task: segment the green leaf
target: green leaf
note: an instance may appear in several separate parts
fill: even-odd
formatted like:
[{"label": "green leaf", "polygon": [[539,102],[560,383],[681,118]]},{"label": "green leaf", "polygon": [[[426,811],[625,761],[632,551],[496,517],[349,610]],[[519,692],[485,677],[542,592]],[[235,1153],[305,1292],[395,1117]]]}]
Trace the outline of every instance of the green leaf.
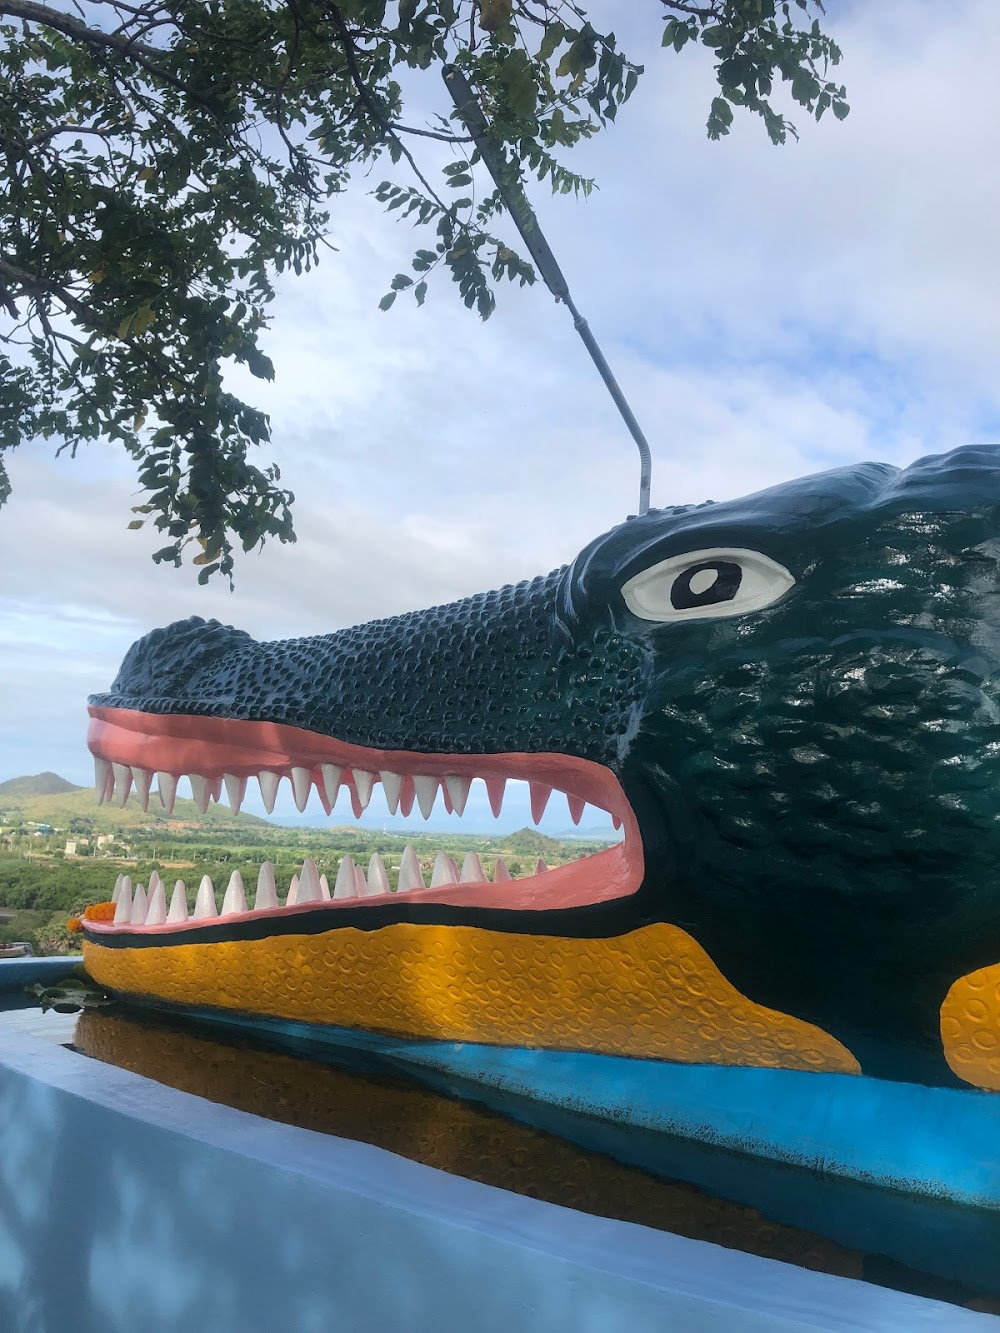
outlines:
[{"label": "green leaf", "polygon": [[421,281],[415,285],[413,294],[414,294],[418,306],[422,306],[426,295],[427,287],[426,281]]},{"label": "green leaf", "polygon": [[729,35],[725,26],[720,24],[703,29],[701,33],[701,41],[703,45],[712,48],[719,48],[725,44]]},{"label": "green leaf", "polygon": [[379,309],[384,312],[389,310],[396,298],[396,291],[390,291],[383,296],[379,303]]}]

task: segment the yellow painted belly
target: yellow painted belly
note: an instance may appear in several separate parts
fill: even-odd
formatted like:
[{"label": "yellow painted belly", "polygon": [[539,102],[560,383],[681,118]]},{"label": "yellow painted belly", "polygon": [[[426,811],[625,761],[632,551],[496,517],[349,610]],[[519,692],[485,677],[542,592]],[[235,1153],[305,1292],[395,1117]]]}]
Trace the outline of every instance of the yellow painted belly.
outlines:
[{"label": "yellow painted belly", "polygon": [[87,939],[84,949],[86,967],[96,981],[112,990],[192,1006],[214,1007],[293,1020],[365,1029],[398,1036],[585,1051],[687,1062],[793,1068],[823,1072],[861,1072],[857,1060],[840,1042],[816,1026],[753,1003],[730,984],[698,943],[679,927],[658,923],[609,940],[507,934],[470,927],[398,923],[370,933],[343,927],[322,934],[273,936],[260,940],[110,949]]}]

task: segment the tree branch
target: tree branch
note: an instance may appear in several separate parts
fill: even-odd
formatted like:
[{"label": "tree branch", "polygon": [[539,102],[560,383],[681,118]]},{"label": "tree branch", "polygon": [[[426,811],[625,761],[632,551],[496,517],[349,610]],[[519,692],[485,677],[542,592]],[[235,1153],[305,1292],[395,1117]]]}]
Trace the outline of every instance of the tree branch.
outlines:
[{"label": "tree branch", "polygon": [[75,40],[116,50],[123,55],[144,57],[148,59],[162,56],[163,52],[117,33],[108,33],[92,27],[70,15],[31,0],[0,0],[0,17],[12,17],[43,25]]}]

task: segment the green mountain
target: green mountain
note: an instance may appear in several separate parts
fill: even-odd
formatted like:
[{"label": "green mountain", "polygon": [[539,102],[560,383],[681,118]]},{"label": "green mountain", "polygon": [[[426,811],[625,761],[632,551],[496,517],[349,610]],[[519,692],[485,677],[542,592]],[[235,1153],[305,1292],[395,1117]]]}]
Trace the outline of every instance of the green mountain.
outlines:
[{"label": "green mountain", "polygon": [[0,783],[0,808],[14,798],[29,798],[38,796],[61,795],[67,793],[85,790],[52,772],[47,771],[36,775],[18,777]]},{"label": "green mountain", "polygon": [[[172,815],[167,815],[160,805],[156,790],[151,794],[148,813],[143,811],[134,792],[124,808],[107,804],[98,807],[93,788],[78,787],[55,774],[48,773],[31,777],[16,778],[0,784],[0,823],[45,823],[61,830],[85,834],[92,830],[96,834],[124,832],[138,828],[239,828],[247,825],[270,826],[267,820],[248,814],[241,814],[237,820],[228,805],[211,804],[205,814],[201,814],[193,800],[178,798]],[[47,790],[40,790],[33,784],[47,785]]]}]

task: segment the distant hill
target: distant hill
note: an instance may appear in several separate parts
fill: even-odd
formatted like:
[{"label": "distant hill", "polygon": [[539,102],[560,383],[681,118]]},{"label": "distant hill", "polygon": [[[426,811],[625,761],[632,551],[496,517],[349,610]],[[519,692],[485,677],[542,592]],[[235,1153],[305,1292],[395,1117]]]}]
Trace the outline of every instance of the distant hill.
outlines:
[{"label": "distant hill", "polygon": [[11,798],[27,798],[39,796],[61,795],[67,793],[86,790],[72,783],[52,772],[47,771],[36,775],[18,777],[0,783],[0,804]]},{"label": "distant hill", "polygon": [[[148,812],[143,811],[134,792],[124,808],[106,804],[98,807],[93,787],[79,787],[50,772],[33,777],[16,778],[0,784],[0,812],[21,821],[47,824],[64,831],[69,830],[72,820],[86,820],[95,834],[123,832],[129,829],[172,826],[215,827],[237,825],[237,820],[228,805],[211,804],[203,816],[192,799],[178,798],[172,815],[168,816],[160,805],[155,790],[151,795]],[[238,826],[249,824],[268,825],[268,821],[248,813],[238,816]]]}]

